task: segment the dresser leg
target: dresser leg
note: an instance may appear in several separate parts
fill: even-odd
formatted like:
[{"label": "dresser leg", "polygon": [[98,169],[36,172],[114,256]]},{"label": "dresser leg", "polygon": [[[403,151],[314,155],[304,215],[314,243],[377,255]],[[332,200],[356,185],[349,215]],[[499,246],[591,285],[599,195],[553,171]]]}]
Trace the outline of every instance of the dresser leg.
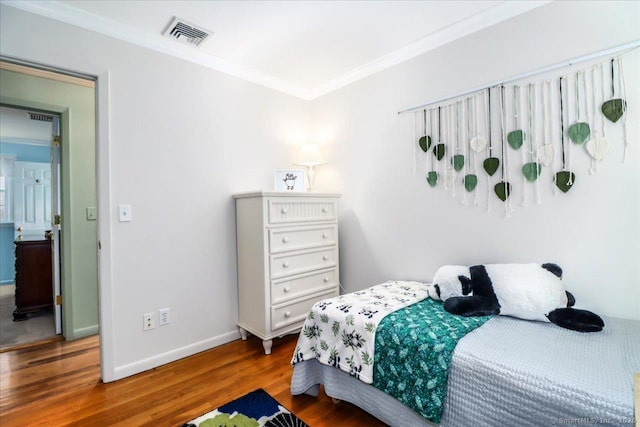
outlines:
[{"label": "dresser leg", "polygon": [[240,327],[239,326],[239,330],[241,337],[241,339],[244,341],[246,341],[248,337],[248,332],[244,329]]},{"label": "dresser leg", "polygon": [[266,355],[272,354],[271,353],[271,352],[273,341],[271,340],[264,340],[263,343],[264,350]]}]

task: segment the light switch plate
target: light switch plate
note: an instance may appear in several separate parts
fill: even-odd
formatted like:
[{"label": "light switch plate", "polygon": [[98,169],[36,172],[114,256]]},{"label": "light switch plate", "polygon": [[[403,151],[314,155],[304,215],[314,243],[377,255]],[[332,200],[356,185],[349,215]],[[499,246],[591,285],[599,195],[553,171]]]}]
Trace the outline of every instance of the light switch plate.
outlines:
[{"label": "light switch plate", "polygon": [[122,204],[124,205],[119,205],[119,221],[121,222],[125,222],[132,221],[132,210],[131,205]]},{"label": "light switch plate", "polygon": [[97,208],[95,207],[87,207],[86,210],[86,214],[87,220],[97,220]]}]

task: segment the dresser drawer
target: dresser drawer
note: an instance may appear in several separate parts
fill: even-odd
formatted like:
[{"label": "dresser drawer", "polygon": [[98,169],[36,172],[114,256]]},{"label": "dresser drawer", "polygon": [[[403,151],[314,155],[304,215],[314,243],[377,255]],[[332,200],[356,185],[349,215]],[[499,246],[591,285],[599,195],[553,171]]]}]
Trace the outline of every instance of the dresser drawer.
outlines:
[{"label": "dresser drawer", "polygon": [[338,295],[337,287],[336,289],[307,299],[296,303],[279,307],[271,307],[271,324],[273,331],[299,322],[301,327],[303,323],[311,309],[311,308],[315,303],[328,298],[333,297]]},{"label": "dresser drawer", "polygon": [[326,289],[333,288],[337,288],[337,270],[334,268],[332,269],[310,274],[296,276],[290,279],[275,281],[271,281],[271,304],[276,305],[294,299],[315,293],[321,292]]},{"label": "dresser drawer", "polygon": [[293,253],[288,252],[277,255],[270,256],[270,277],[273,279],[323,268],[332,267],[337,264],[337,246],[325,248]]},{"label": "dresser drawer", "polygon": [[268,219],[270,224],[278,224],[303,221],[334,221],[337,217],[337,202],[334,200],[301,200],[282,198],[284,199],[270,199],[268,202]]},{"label": "dresser drawer", "polygon": [[270,253],[275,253],[293,250],[304,249],[322,246],[335,245],[337,242],[337,225],[329,225],[325,226],[298,228],[269,229],[269,243]]}]

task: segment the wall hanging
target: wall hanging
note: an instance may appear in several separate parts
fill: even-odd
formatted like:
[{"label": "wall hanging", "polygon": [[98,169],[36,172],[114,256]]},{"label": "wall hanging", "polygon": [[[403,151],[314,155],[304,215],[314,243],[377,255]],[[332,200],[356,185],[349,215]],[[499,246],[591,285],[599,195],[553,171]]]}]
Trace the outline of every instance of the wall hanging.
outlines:
[{"label": "wall hanging", "polygon": [[[559,64],[399,112],[414,114],[414,153],[420,153],[420,166],[424,165],[426,184],[434,189],[443,188],[454,198],[460,198],[463,205],[468,205],[467,197],[471,197],[472,205],[480,206],[479,190],[486,185],[486,211],[492,210],[492,200],[503,205],[505,216],[509,218],[514,201],[525,207],[533,200],[537,204],[542,203],[541,186],[550,185],[555,194],[566,194],[580,181],[583,173],[596,174],[598,163],[606,159],[611,143],[605,134],[606,127],[621,126],[624,140],[622,163],[625,159],[629,142],[627,132],[627,105],[623,56],[640,46],[640,40],[628,44]],[[572,162],[573,156],[586,156],[591,166],[585,171],[574,168]],[[548,77],[554,70],[564,70],[564,74]],[[576,63],[588,63],[576,70]]]}]

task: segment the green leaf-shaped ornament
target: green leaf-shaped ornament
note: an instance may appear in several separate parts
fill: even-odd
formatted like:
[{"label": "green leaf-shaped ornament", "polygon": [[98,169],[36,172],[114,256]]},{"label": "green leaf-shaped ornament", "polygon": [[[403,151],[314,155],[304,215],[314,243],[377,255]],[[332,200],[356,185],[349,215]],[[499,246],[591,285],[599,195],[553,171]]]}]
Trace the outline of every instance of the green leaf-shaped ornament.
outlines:
[{"label": "green leaf-shaped ornament", "polygon": [[539,163],[533,162],[525,163],[522,167],[522,172],[525,178],[530,182],[534,182],[539,176],[541,172],[542,167]]},{"label": "green leaf-shaped ornament", "polygon": [[494,157],[488,157],[490,158],[486,158],[483,162],[483,167],[489,176],[493,176],[499,167],[500,161],[498,158]]},{"label": "green leaf-shaped ornament", "polygon": [[511,190],[511,186],[509,182],[505,181],[500,181],[499,183],[494,186],[494,189],[495,193],[498,197],[498,198],[504,202],[510,196]]},{"label": "green leaf-shaped ornament", "polygon": [[524,132],[521,130],[515,130],[513,131],[508,133],[507,138],[508,143],[512,148],[516,150],[520,148],[522,146],[524,139]]},{"label": "green leaf-shaped ornament", "polygon": [[478,180],[477,176],[474,174],[466,174],[464,178],[464,185],[465,189],[469,192],[472,192],[475,188],[477,184]]},{"label": "green leaf-shaped ornament", "polygon": [[435,171],[431,171],[427,173],[427,175],[426,179],[428,183],[431,187],[435,187],[438,181],[438,173]]},{"label": "green leaf-shaped ornament", "polygon": [[439,161],[444,157],[445,153],[445,144],[441,143],[437,144],[433,147],[433,153]]},{"label": "green leaf-shaped ornament", "polygon": [[423,152],[427,152],[431,146],[432,142],[431,137],[427,135],[420,138],[418,143]]},{"label": "green leaf-shaped ornament", "polygon": [[461,170],[464,166],[464,155],[457,154],[459,155],[454,155],[451,160],[452,165],[457,172]]},{"label": "green leaf-shaped ornament", "polygon": [[568,128],[568,135],[571,140],[575,143],[579,145],[585,142],[589,138],[590,134],[590,128],[588,123],[584,122],[579,122],[572,125]]},{"label": "green leaf-shaped ornament", "polygon": [[556,173],[555,178],[555,184],[561,191],[565,193],[570,190],[575,183],[575,173],[568,171],[561,171]]},{"label": "green leaf-shaped ornament", "polygon": [[620,119],[624,113],[626,109],[626,103],[623,99],[617,98],[606,101],[601,105],[601,110],[605,117],[614,123]]}]

